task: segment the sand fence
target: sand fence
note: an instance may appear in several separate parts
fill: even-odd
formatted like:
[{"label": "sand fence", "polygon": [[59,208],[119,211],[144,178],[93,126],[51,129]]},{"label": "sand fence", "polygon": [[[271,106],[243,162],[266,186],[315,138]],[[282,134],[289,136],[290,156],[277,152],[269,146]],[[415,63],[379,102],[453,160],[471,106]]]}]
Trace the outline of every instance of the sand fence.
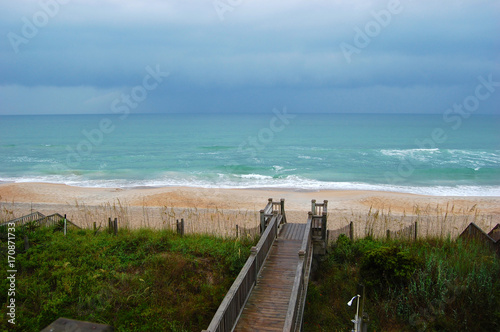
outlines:
[{"label": "sand fence", "polygon": [[[144,228],[176,230],[178,220],[184,219],[185,223],[184,233],[189,234],[194,233],[216,235],[225,237],[244,236],[253,236],[257,234],[260,220],[259,211],[255,210],[224,209],[216,207],[211,208],[179,207],[164,206],[160,207],[142,206],[133,206],[119,200],[99,205],[88,205],[78,202],[72,204],[50,205],[7,202],[0,202],[0,221],[7,221],[31,213],[35,209],[47,215],[57,212],[67,214],[67,218],[83,228],[93,228],[94,221],[98,227],[107,228],[109,218],[117,218],[119,228],[132,229]],[[370,235],[377,238],[386,237],[388,229],[392,235],[403,235],[402,231],[415,232],[409,228],[417,223],[418,227],[417,234],[419,238],[438,237],[446,237],[455,238],[472,222],[484,229],[490,229],[499,222],[497,215],[482,214],[476,205],[458,208],[453,205],[429,205],[422,206],[416,204],[411,212],[393,213],[390,208],[384,209],[375,209],[371,207],[366,211],[354,210],[350,212],[332,210],[328,210],[328,227],[330,231],[338,230],[348,234],[346,229],[352,221],[353,238],[360,238]],[[287,211],[287,216],[290,222],[306,223],[307,211]],[[52,210],[57,207],[57,211]]]}]

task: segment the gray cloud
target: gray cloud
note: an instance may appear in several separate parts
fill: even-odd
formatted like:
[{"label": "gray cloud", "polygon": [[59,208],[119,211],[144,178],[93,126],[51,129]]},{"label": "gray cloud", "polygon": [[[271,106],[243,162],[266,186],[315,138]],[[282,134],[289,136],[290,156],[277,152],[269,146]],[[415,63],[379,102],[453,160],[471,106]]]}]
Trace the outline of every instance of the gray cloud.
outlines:
[{"label": "gray cloud", "polygon": [[[61,5],[55,0],[43,2],[59,4],[55,15],[26,43],[18,44],[19,53],[15,53],[8,36],[13,33],[23,38],[23,25],[43,9],[38,1],[16,1],[0,0],[0,97],[0,114],[40,113],[102,113],[109,112],[108,96],[125,91],[140,83],[145,73],[145,67],[158,65],[172,76],[140,106],[143,112],[184,111],[266,111],[277,104],[295,105],[298,111],[334,111],[441,112],[446,103],[461,99],[476,84],[477,76],[491,74],[500,82],[498,27],[499,3],[490,1],[399,1],[400,13],[391,16],[389,23],[348,61],[339,47],[343,42],[355,46],[356,28],[364,30],[369,22],[375,22],[375,16],[388,8],[388,3],[376,1],[358,1],[353,4],[342,1],[246,1],[225,14],[222,22],[210,1],[93,1],[73,0]],[[497,107],[485,103],[483,112],[497,112]],[[421,103],[423,99],[428,103],[424,111]]]}]

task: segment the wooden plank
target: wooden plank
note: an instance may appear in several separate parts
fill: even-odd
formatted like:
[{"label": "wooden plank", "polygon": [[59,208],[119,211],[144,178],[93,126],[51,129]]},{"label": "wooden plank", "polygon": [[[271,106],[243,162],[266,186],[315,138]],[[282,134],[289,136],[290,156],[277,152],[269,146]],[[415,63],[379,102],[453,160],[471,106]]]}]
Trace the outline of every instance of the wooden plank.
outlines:
[{"label": "wooden plank", "polygon": [[284,225],[283,224],[283,229],[280,238],[286,240],[302,240],[305,229],[305,224],[293,224],[289,223]]},{"label": "wooden plank", "polygon": [[285,224],[283,231],[280,236],[275,242],[263,267],[261,273],[244,309],[236,327],[234,331],[282,331],[284,324],[288,308],[291,293],[299,260],[298,253],[302,243],[302,239],[305,229],[305,224]]},{"label": "wooden plank", "polygon": [[252,291],[253,287],[256,282],[255,277],[255,272],[258,267],[258,260],[262,259],[265,263],[266,258],[274,247],[275,237],[274,232],[277,226],[277,222],[276,218],[272,218],[268,226],[262,235],[260,240],[252,250],[252,254],[248,259],[241,271],[224,298],[206,331],[231,331],[233,324],[237,321],[240,314],[244,308],[242,302],[236,299],[241,299],[245,302]]}]

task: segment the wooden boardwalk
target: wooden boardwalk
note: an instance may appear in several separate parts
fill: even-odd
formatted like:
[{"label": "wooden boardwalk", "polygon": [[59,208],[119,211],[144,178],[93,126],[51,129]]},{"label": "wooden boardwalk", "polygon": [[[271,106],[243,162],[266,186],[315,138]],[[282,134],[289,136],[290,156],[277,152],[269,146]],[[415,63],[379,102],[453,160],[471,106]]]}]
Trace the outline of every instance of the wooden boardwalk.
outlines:
[{"label": "wooden boardwalk", "polygon": [[299,259],[298,253],[305,233],[306,224],[293,224],[289,223],[284,225],[280,235],[274,243],[272,248],[259,276],[256,284],[248,300],[234,331],[283,331],[287,311],[296,273],[297,266]]}]

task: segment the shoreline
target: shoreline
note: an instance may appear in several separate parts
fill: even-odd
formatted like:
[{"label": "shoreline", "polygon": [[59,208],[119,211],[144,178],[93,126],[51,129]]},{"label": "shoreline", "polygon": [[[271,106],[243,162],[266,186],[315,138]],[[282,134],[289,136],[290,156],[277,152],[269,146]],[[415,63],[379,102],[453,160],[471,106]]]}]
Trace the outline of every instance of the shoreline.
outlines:
[{"label": "shoreline", "polygon": [[349,190],[332,190],[302,191],[279,189],[227,189],[180,187],[140,188],[98,188],[76,187],[62,184],[40,183],[24,183],[0,183],[0,219],[8,220],[37,211],[48,215],[54,213],[67,214],[69,219],[84,227],[91,227],[94,221],[101,223],[111,217],[116,217],[130,228],[147,227],[155,228],[174,227],[176,219],[184,218],[190,221],[192,229],[188,232],[214,233],[225,235],[231,234],[237,223],[240,227],[251,228],[258,226],[260,208],[264,208],[269,197],[277,201],[284,197],[288,222],[305,223],[313,199],[319,201],[328,200],[328,229],[334,229],[345,226],[350,221],[357,222],[360,236],[369,223],[384,223],[384,227],[396,230],[416,220],[424,220],[428,227],[437,229],[426,233],[445,232],[457,236],[470,221],[480,224],[487,232],[500,221],[500,196],[429,196],[396,192]]},{"label": "shoreline", "polygon": [[21,181],[11,180],[0,180],[0,185],[17,184],[64,185],[75,188],[90,189],[150,190],[174,188],[184,188],[214,190],[249,190],[279,192],[367,192],[394,193],[434,197],[500,197],[500,186],[496,185],[469,185],[463,184],[454,186],[448,185],[405,185],[374,184],[357,182],[322,182],[312,183],[308,180],[300,181],[294,184],[281,183],[283,184],[273,184],[267,185],[262,183],[234,185],[230,185],[222,181],[222,186],[216,186],[206,183],[175,183],[171,184],[167,183],[129,183],[113,182],[103,185],[102,183],[62,181],[52,181],[49,179],[40,180],[36,179],[26,179]]},{"label": "shoreline", "polygon": [[174,207],[194,207],[198,205],[223,206],[234,203],[234,208],[249,206],[249,201],[238,202],[238,198],[244,198],[256,204],[265,205],[268,198],[272,196],[276,200],[283,198],[294,203],[292,209],[306,211],[310,204],[310,199],[323,200],[329,200],[329,206],[334,205],[336,200],[358,202],[363,199],[372,198],[386,199],[388,203],[385,207],[390,208],[395,199],[408,199],[423,203],[438,204],[445,202],[469,202],[474,204],[487,202],[488,203],[499,202],[498,206],[492,210],[491,206],[486,206],[487,211],[500,214],[500,196],[452,196],[425,195],[403,192],[368,190],[336,190],[284,188],[212,188],[181,186],[172,186],[158,187],[148,186],[126,187],[84,187],[55,183],[33,182],[2,182],[0,186],[0,202],[23,203],[71,204],[77,199],[88,205],[97,205],[122,200],[133,206],[164,206],[164,203],[172,203]]}]

